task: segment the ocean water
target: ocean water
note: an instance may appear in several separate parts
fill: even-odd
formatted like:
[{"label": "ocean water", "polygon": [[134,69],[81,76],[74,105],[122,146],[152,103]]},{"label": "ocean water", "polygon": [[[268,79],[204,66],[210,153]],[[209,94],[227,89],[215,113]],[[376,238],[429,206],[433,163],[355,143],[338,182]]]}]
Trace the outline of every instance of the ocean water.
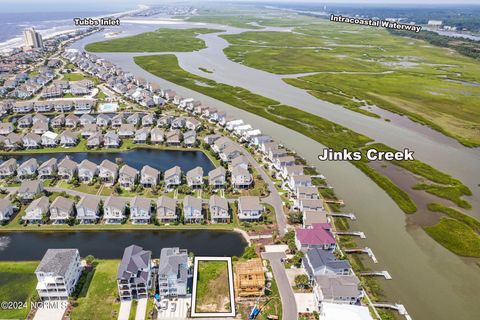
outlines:
[{"label": "ocean water", "polygon": [[47,30],[64,29],[73,27],[73,18],[82,17],[93,17],[108,14],[113,12],[102,12],[97,11],[93,12],[39,12],[17,13],[0,13],[0,43],[4,43],[15,38],[21,38],[23,35],[23,29],[27,27],[34,27],[38,31]]}]

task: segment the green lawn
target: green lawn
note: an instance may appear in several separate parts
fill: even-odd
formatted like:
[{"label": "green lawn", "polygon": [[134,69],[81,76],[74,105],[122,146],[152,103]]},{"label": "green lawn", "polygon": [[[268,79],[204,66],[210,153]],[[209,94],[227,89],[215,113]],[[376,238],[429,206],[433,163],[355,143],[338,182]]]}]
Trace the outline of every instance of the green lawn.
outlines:
[{"label": "green lawn", "polygon": [[287,83],[304,89],[317,98],[331,102],[362,113],[369,113],[359,107],[367,104],[375,105],[393,112],[406,115],[415,121],[426,124],[439,131],[456,139],[467,146],[480,146],[480,112],[476,106],[480,104],[480,87],[473,85],[465,85],[456,81],[480,83],[480,65],[475,59],[464,56],[449,49],[436,47],[424,41],[393,35],[384,29],[332,23],[326,20],[310,18],[310,23],[305,26],[306,17],[290,18],[286,25],[294,27],[295,33],[277,32],[248,32],[223,36],[231,45],[224,50],[226,54],[231,60],[259,69],[278,74],[293,74],[309,72],[318,73],[297,78],[285,79]]},{"label": "green lawn", "polygon": [[75,72],[71,72],[73,73],[65,73],[62,80],[71,81],[78,81],[83,80],[87,78],[83,73]]},{"label": "green lawn", "polygon": [[183,52],[196,51],[205,48],[205,44],[203,40],[196,38],[196,35],[216,32],[220,32],[221,30],[202,28],[196,28],[192,29],[159,29],[152,32],[148,32],[137,35],[89,44],[84,48],[91,52]]},{"label": "green lawn", "polygon": [[116,274],[119,264],[119,260],[97,260],[98,264],[95,268],[93,276],[90,283],[87,282],[88,288],[84,288],[80,294],[78,299],[74,302],[74,308],[72,309],[71,318],[73,320],[90,320],[94,314],[94,318],[99,320],[104,319],[116,319],[117,315],[113,315],[113,311],[118,309],[118,303],[114,303],[117,296]]},{"label": "green lawn", "polygon": [[432,226],[424,227],[424,229],[427,233],[429,235],[443,246],[456,254],[461,256],[480,257],[480,235],[470,228],[470,227],[463,223],[453,219],[443,217],[438,224]]},{"label": "green lawn", "polygon": [[0,301],[7,301],[28,302],[25,308],[10,310],[0,309],[0,319],[25,319],[30,309],[30,300],[36,296],[36,291],[35,289],[37,281],[34,271],[38,265],[39,261],[23,262],[0,262]]},{"label": "green lawn", "polygon": [[[196,297],[196,312],[230,312],[230,299],[228,273],[228,266],[227,261],[199,261],[198,266],[197,286]],[[217,306],[213,309],[211,308]]]}]

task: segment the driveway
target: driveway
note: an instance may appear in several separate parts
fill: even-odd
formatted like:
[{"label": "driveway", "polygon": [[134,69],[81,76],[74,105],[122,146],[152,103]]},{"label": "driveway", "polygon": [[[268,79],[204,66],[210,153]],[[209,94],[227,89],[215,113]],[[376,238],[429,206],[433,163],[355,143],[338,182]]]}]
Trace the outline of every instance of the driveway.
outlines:
[{"label": "driveway", "polygon": [[[120,304],[120,308],[118,316],[118,320],[129,320],[130,311],[132,303],[131,299],[130,301],[121,301]],[[101,303],[100,301],[99,303]]]},{"label": "driveway", "polygon": [[67,307],[68,303],[64,303],[64,301],[52,301],[52,303],[45,301],[43,306],[39,307],[36,312],[33,319],[36,320],[60,320],[62,319]]},{"label": "driveway", "polygon": [[147,305],[148,300],[147,298],[143,298],[138,300],[137,308],[136,313],[135,320],[144,320],[146,315]]},{"label": "driveway", "polygon": [[[191,297],[178,297],[175,302],[175,299],[169,299],[168,306],[166,310],[160,309],[158,311],[158,320],[183,320],[187,319],[187,314],[189,306],[191,301]],[[172,310],[172,303],[175,303],[175,310]]]},{"label": "driveway", "polygon": [[262,255],[263,258],[269,260],[279,291],[282,304],[283,312],[283,320],[298,320],[298,315],[295,297],[293,291],[291,287],[283,264],[281,261],[281,259],[286,257],[285,253],[279,252],[263,252]]}]

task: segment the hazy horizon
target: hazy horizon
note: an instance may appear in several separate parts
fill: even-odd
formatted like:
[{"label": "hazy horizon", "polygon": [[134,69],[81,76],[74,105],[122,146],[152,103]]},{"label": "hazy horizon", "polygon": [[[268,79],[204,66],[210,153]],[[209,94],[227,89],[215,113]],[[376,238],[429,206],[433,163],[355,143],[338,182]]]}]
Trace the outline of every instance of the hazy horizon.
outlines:
[{"label": "hazy horizon", "polygon": [[408,0],[393,0],[393,2],[387,4],[383,1],[377,0],[330,0],[326,1],[310,0],[302,0],[297,2],[293,2],[288,0],[265,0],[261,1],[255,0],[239,0],[233,1],[211,0],[207,1],[199,0],[182,1],[174,0],[164,0],[160,1],[152,0],[138,0],[138,2],[133,2],[130,0],[104,0],[100,2],[97,0],[75,0],[66,2],[62,0],[2,0],[2,13],[43,12],[53,11],[60,12],[70,12],[75,11],[80,12],[129,10],[140,4],[151,5],[157,5],[178,3],[180,5],[191,5],[203,3],[213,3],[217,2],[228,3],[287,3],[291,5],[297,3],[299,4],[306,3],[306,4],[329,5],[341,4],[348,5],[375,5],[387,7],[392,6],[400,6],[404,7],[409,6],[415,7],[424,6],[441,6],[476,5],[480,5],[479,0],[460,0],[456,1],[448,0],[428,0],[424,1]]}]

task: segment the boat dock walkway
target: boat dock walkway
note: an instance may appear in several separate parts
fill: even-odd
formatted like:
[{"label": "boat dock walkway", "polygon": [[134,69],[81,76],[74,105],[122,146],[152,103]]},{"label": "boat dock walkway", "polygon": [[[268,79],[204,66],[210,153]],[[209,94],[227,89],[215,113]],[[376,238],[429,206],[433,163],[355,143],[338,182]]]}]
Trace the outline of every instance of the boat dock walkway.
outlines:
[{"label": "boat dock walkway", "polygon": [[382,276],[387,280],[392,280],[392,276],[390,275],[388,271],[384,270],[385,271],[380,271],[362,272],[359,274],[362,276]]},{"label": "boat dock walkway", "polygon": [[373,303],[372,305],[377,308],[392,309],[398,311],[399,314],[404,316],[407,320],[412,320],[411,316],[408,313],[404,305],[400,304],[396,304],[380,303]]},{"label": "boat dock walkway", "polygon": [[364,247],[366,248],[355,248],[345,249],[345,252],[348,253],[364,253],[368,254],[369,257],[372,258],[372,259],[374,263],[378,263],[378,262],[373,252],[369,247]]},{"label": "boat dock walkway", "polygon": [[364,232],[358,231],[339,231],[337,232],[333,232],[334,234],[342,236],[342,235],[353,236],[358,236],[362,239],[366,239],[366,236]]}]

